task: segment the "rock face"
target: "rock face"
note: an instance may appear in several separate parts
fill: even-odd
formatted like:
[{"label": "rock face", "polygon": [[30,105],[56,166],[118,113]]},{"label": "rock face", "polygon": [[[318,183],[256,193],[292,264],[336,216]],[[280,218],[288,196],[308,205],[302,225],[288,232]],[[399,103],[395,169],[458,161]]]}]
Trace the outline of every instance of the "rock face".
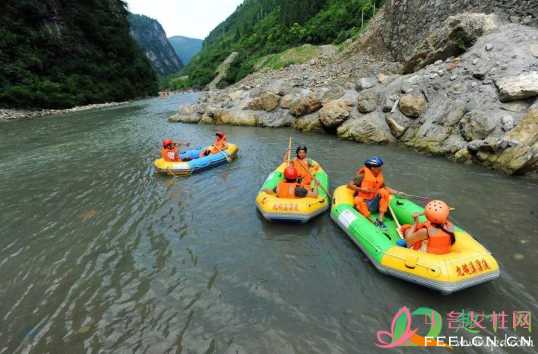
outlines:
[{"label": "rock face", "polygon": [[538,96],[538,71],[532,71],[534,72],[527,73],[513,77],[505,77],[500,79],[495,82],[499,90],[500,96],[500,100],[504,102],[523,99]]},{"label": "rock face", "polygon": [[128,18],[130,26],[130,34],[136,41],[143,50],[150,61],[154,69],[159,75],[164,76],[178,72],[184,66],[169,41],[164,30],[158,21],[142,15],[129,14]]},{"label": "rock face", "polygon": [[383,34],[383,38],[392,55],[399,61],[406,62],[417,53],[417,44],[432,33],[438,33],[447,18],[458,13],[469,12],[489,14],[495,13],[503,20],[534,27],[538,26],[538,2],[530,0],[515,1],[505,0],[472,1],[464,0],[448,0],[429,2],[422,0],[409,0],[405,1],[387,1],[385,8],[385,24]]},{"label": "rock face", "polygon": [[[405,67],[377,57],[375,61],[361,52],[354,54],[348,50],[345,55],[323,65],[316,63],[293,66],[281,71],[257,73],[222,91],[210,91],[202,95],[198,106],[182,110],[173,120],[218,124],[222,123],[274,127],[289,126],[302,131],[323,131],[335,134],[340,138],[368,144],[383,144],[397,142],[426,153],[446,156],[457,161],[478,163],[513,174],[527,173],[538,169],[538,121],[538,63],[533,48],[538,38],[538,29],[527,26],[499,21],[495,16],[476,14],[471,16],[445,17],[446,23],[432,24],[432,32],[422,32],[430,45],[424,52],[410,51],[403,60],[414,60],[413,73],[403,74]],[[462,40],[457,57],[448,48],[457,44]],[[356,46],[361,49],[362,43],[373,43],[362,38]],[[414,0],[407,0],[410,7],[418,2]],[[416,44],[417,51],[426,48]],[[403,2],[395,2],[393,6],[400,6]]]}]

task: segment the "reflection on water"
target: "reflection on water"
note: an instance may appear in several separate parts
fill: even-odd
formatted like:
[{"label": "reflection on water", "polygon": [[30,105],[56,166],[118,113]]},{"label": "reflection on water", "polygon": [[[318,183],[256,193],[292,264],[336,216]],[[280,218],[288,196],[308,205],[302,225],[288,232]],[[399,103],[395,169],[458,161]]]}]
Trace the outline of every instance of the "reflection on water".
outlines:
[{"label": "reflection on water", "polygon": [[[241,149],[237,162],[186,178],[154,175],[152,164],[164,136],[202,146],[214,137],[215,126],[170,124],[165,119],[179,104],[194,100],[192,94],[167,98],[139,101],[123,107],[78,113],[45,119],[0,124],[0,353],[330,353],[385,352],[374,346],[376,330],[387,330],[396,308],[428,306],[444,313],[454,310],[529,310],[537,314],[536,253],[537,237],[537,182],[529,178],[509,178],[479,167],[460,165],[390,146],[366,146],[338,140],[327,135],[303,135],[290,130],[220,126]],[[446,297],[379,273],[325,214],[306,225],[268,224],[255,210],[255,194],[264,180],[279,162],[291,134],[296,143],[308,144],[312,157],[320,162],[330,175],[332,187],[345,183],[365,158],[373,154],[382,155],[386,162],[385,174],[388,185],[409,193],[444,199],[457,208],[453,217],[495,254],[503,270],[500,280]],[[473,348],[466,351],[489,352],[486,348]]]}]

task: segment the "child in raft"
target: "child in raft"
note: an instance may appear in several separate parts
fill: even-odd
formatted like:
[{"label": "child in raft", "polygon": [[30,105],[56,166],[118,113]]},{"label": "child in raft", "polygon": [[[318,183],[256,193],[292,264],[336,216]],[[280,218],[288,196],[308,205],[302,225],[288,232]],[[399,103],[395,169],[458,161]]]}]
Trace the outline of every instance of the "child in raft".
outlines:
[{"label": "child in raft", "polygon": [[434,200],[427,204],[423,213],[427,220],[423,223],[419,223],[419,216],[422,214],[416,213],[413,215],[414,221],[413,225],[406,224],[401,226],[400,230],[406,240],[399,240],[398,245],[411,248],[422,251],[435,254],[445,254],[450,252],[451,246],[455,243],[454,228],[453,224],[448,220],[450,210],[448,206],[444,201]]},{"label": "child in raft", "polygon": [[[178,150],[178,143],[174,143],[171,139],[164,139],[162,143],[161,156],[161,158],[168,162],[178,162],[182,161]],[[189,146],[189,143],[184,145]]]},{"label": "child in raft", "polygon": [[305,188],[302,184],[298,183],[298,179],[299,175],[294,167],[290,165],[284,170],[284,174],[285,180],[281,182],[273,189],[266,189],[263,191],[269,194],[275,195],[279,198],[291,198],[318,197],[318,192]]}]

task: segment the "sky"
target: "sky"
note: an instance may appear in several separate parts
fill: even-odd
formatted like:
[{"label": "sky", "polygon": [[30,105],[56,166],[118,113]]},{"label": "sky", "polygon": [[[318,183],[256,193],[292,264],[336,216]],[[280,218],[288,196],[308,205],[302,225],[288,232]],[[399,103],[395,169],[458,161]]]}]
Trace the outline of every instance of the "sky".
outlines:
[{"label": "sky", "polygon": [[127,0],[129,11],[136,14],[141,14],[158,20],[165,30],[168,37],[178,35],[195,38],[204,39],[210,32],[214,28],[232,14],[237,7],[244,0]]}]

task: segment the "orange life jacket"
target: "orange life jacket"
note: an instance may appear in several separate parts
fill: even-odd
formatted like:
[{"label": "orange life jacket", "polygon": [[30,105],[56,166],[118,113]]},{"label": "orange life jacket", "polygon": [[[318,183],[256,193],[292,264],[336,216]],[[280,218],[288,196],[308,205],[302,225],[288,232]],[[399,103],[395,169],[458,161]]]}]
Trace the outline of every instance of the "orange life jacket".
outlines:
[{"label": "orange life jacket", "polygon": [[307,159],[301,160],[297,158],[294,159],[290,161],[297,172],[302,185],[305,186],[310,186],[312,180],[311,173],[313,173],[309,171],[308,161]]},{"label": "orange life jacket", "polygon": [[276,193],[278,198],[296,198],[295,191],[298,185],[297,183],[293,182],[294,183],[284,182],[280,182],[277,186],[277,193]]},{"label": "orange life jacket", "polygon": [[216,154],[220,152],[225,150],[227,147],[227,142],[226,137],[222,137],[224,138],[217,138],[213,144],[207,148],[210,152],[210,154]]},{"label": "orange life jacket", "polygon": [[175,162],[180,161],[178,151],[175,147],[171,149],[162,148],[161,151],[161,158],[162,158],[166,161],[171,162]]},{"label": "orange life jacket", "polygon": [[372,192],[367,192],[359,191],[358,196],[367,200],[373,199],[376,195],[378,190],[384,186],[384,177],[381,171],[377,177],[376,177],[368,167],[362,167],[358,172],[363,178],[360,187],[361,189],[365,189],[372,190]]},{"label": "orange life jacket", "polygon": [[[435,254],[444,254],[449,253],[452,245],[455,241],[454,230],[453,224],[449,223],[441,226],[441,228],[435,227],[428,221],[426,221],[418,226],[416,230],[424,228],[427,230],[428,235],[427,252]],[[419,250],[422,245],[422,241],[413,244],[413,249]]]}]

